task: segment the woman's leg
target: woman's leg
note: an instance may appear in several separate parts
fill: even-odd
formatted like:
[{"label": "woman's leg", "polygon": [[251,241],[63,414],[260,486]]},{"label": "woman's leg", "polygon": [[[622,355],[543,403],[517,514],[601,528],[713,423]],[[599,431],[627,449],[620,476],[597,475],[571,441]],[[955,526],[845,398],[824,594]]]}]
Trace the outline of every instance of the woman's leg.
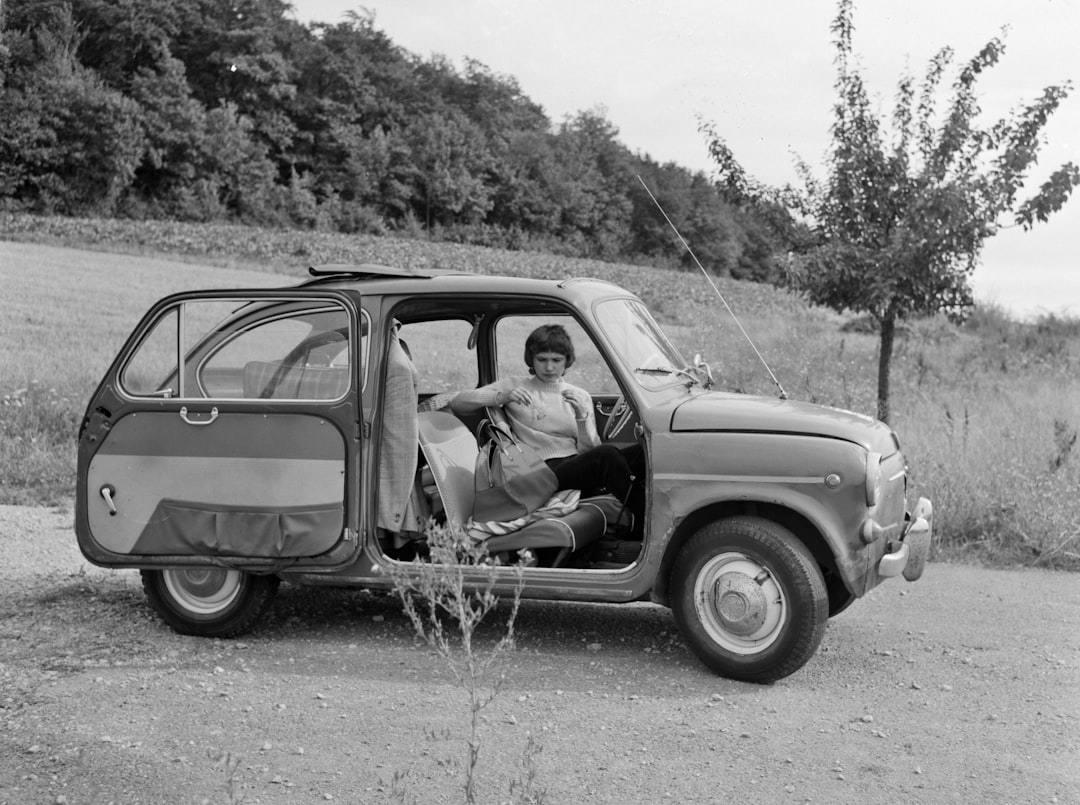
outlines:
[{"label": "woman's leg", "polygon": [[642,539],[644,532],[646,500],[646,465],[643,445],[635,443],[621,449],[622,454],[629,466],[632,478],[631,490],[625,503],[633,517],[632,537],[638,539]]},{"label": "woman's leg", "polygon": [[558,489],[579,489],[584,497],[592,496],[609,492],[625,504],[632,485],[632,474],[630,466],[622,452],[615,446],[604,444],[575,456],[548,462],[555,473],[559,483]]}]

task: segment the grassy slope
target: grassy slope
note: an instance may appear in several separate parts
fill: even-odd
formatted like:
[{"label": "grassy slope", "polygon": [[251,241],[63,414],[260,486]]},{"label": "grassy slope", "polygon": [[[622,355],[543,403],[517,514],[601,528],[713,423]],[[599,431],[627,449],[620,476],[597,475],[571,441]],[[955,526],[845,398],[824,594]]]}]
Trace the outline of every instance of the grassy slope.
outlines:
[{"label": "grassy slope", "polygon": [[[644,297],[684,354],[704,353],[723,387],[772,395],[776,388],[703,278],[696,274],[421,241],[215,226],[0,216],[0,264],[6,306],[0,329],[0,401],[4,439],[0,446],[0,502],[54,502],[71,494],[74,457],[72,434],[85,401],[122,339],[153,300],[178,288],[291,284],[315,263],[368,262],[544,277],[593,276],[618,282]],[[1059,322],[1047,328],[1022,328],[990,315],[975,332],[932,320],[913,326],[899,345],[893,376],[894,425],[909,457],[917,490],[936,501],[938,534],[949,552],[1003,561],[1080,567],[1080,502],[1075,501],[1080,461],[1070,455],[1080,416],[1076,322]],[[719,287],[790,396],[868,413],[873,412],[877,344],[874,336],[841,332],[842,316],[805,306],[794,296],[768,287],[720,279]],[[28,247],[29,243],[75,247],[79,250]]]}]

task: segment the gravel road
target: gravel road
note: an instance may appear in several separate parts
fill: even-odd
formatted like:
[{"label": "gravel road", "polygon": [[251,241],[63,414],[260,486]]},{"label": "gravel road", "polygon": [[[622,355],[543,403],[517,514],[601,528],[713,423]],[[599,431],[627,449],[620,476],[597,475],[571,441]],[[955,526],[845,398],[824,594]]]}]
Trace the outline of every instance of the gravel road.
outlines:
[{"label": "gravel road", "polygon": [[[931,564],[920,583],[889,582],[833,620],[819,654],[797,674],[771,686],[753,686],[712,676],[693,658],[678,637],[669,611],[650,605],[610,606],[525,602],[517,622],[518,650],[511,656],[503,689],[482,714],[476,801],[570,803],[1080,803],[1080,577],[1061,573]],[[135,573],[106,571],[87,565],[76,550],[71,511],[0,506],[0,803],[418,803],[461,803],[468,707],[445,665],[417,643],[393,596],[285,585],[264,628],[240,641],[218,641],[175,636],[146,606]],[[510,786],[533,772],[532,785]]]}]

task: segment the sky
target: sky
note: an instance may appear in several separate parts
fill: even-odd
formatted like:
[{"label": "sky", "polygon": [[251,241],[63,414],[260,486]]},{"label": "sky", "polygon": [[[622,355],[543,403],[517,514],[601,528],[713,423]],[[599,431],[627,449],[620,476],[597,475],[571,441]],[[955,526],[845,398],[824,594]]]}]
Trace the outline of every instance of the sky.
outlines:
[{"label": "sky", "polygon": [[[833,0],[437,0],[291,0],[300,22],[342,22],[347,11],[373,11],[376,23],[396,44],[425,59],[440,54],[461,68],[466,57],[480,61],[495,73],[511,76],[555,124],[579,112],[602,107],[623,145],[657,160],[707,172],[712,169],[698,120],[711,122],[749,174],[772,185],[796,184],[796,155],[822,176],[833,100],[834,52],[829,26],[837,11]],[[1080,0],[864,0],[855,4],[854,47],[866,85],[885,118],[891,114],[897,82],[905,71],[920,79],[930,58],[943,46],[951,46],[962,64],[1008,25],[1004,58],[978,81],[979,100],[989,121],[1035,100],[1046,86],[1072,81],[1075,89],[1044,130],[1046,142],[1028,184],[1033,189],[1064,161],[1080,162]],[[997,304],[1020,318],[1054,313],[1080,316],[1080,189],[1061,212],[1032,230],[1007,229],[987,243],[972,282],[977,300]]]}]

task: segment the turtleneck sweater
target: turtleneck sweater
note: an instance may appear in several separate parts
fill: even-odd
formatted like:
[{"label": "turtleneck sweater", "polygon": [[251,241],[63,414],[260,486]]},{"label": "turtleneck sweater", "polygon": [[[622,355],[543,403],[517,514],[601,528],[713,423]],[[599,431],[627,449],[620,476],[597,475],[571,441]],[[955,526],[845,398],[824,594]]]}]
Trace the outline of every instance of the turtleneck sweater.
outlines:
[{"label": "turtleneck sweater", "polygon": [[468,398],[468,402],[481,407],[498,405],[497,398],[501,394],[523,386],[534,400],[530,406],[511,402],[502,406],[507,415],[514,433],[521,441],[535,449],[540,457],[545,460],[576,455],[600,443],[591,412],[584,420],[576,419],[573,408],[562,396],[563,390],[575,388],[562,379],[548,384],[534,376],[524,377],[505,377],[492,384],[461,395]]}]

